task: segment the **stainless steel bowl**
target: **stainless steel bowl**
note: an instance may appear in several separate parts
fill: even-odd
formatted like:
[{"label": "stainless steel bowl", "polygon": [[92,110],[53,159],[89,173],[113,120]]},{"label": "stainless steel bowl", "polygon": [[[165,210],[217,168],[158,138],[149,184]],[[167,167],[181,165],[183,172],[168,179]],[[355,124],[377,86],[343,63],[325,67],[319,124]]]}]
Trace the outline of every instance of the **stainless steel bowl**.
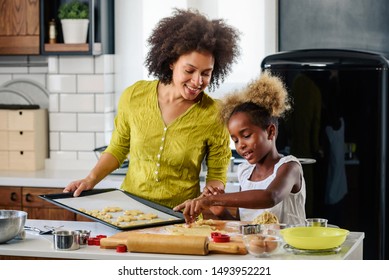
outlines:
[{"label": "stainless steel bowl", "polygon": [[62,251],[69,250],[76,250],[80,248],[80,236],[79,232],[75,231],[64,230],[60,230],[58,231],[54,231],[53,234],[53,239],[54,249],[57,250],[64,250]]},{"label": "stainless steel bowl", "polygon": [[15,210],[0,210],[0,243],[4,243],[11,240],[23,232],[25,223],[27,218],[27,213],[23,211]]}]

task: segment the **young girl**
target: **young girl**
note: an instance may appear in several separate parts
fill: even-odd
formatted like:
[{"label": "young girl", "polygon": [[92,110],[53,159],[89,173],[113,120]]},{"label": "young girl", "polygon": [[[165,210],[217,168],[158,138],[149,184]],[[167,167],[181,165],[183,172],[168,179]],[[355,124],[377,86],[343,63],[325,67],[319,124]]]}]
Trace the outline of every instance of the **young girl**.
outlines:
[{"label": "young girl", "polygon": [[238,168],[238,177],[242,191],[235,193],[225,193],[222,189],[206,187],[200,197],[185,202],[175,207],[176,211],[183,209],[183,213],[187,222],[193,222],[200,213],[208,208],[215,214],[224,219],[231,218],[225,207],[239,207],[238,217],[243,221],[252,221],[266,210],[275,215],[280,223],[299,224],[305,219],[305,183],[301,164],[296,157],[279,154],[276,147],[276,139],[278,131],[278,118],[282,117],[290,109],[290,105],[286,89],[280,79],[265,72],[259,78],[251,83],[242,91],[234,93],[225,97],[221,104],[221,116],[228,129],[237,151],[247,162],[241,164]]}]

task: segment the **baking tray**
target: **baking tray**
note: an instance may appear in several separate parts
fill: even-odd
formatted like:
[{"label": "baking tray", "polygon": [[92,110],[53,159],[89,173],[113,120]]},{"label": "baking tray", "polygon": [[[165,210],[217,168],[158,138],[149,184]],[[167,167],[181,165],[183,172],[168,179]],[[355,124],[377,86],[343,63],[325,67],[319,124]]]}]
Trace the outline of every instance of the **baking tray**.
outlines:
[{"label": "baking tray", "polygon": [[[169,208],[147,200],[118,189],[98,189],[94,190],[84,191],[78,197],[74,197],[72,192],[68,193],[51,194],[39,195],[39,197],[51,203],[106,225],[119,230],[128,230],[152,227],[174,224],[181,223],[185,221],[181,212],[176,212]],[[141,211],[145,214],[157,214],[159,218],[149,220],[135,221],[130,225],[117,225],[95,216],[88,213],[85,213],[83,209],[90,211],[102,210],[107,207],[120,207],[123,211],[117,212],[109,212],[112,216],[112,221],[116,220],[119,216],[124,216],[124,211],[127,210],[137,210]]]}]

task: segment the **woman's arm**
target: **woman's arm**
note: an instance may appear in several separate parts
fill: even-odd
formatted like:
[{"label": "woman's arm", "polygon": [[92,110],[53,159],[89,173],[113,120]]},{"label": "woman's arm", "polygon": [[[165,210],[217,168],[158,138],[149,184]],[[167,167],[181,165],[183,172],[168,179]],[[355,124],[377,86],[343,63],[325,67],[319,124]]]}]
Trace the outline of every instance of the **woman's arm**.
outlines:
[{"label": "woman's arm", "polygon": [[84,179],[79,180],[71,182],[68,186],[66,186],[63,192],[74,192],[74,196],[79,196],[82,191],[86,190],[90,190],[110,173],[119,167],[119,162],[114,156],[109,153],[103,153],[100,157],[96,165]]}]

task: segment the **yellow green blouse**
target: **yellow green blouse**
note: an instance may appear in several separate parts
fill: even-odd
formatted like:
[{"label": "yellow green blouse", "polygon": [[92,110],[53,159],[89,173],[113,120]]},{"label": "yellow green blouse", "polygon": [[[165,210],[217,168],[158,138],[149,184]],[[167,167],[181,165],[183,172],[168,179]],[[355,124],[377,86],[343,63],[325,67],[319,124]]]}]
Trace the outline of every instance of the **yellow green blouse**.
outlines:
[{"label": "yellow green blouse", "polygon": [[201,100],[192,106],[183,114],[167,126],[164,124],[158,104],[157,95],[158,80],[153,81],[139,81],[126,89],[121,96],[118,107],[118,112],[115,118],[115,127],[110,143],[105,152],[112,154],[121,164],[129,154],[130,161],[129,169],[122,184],[121,189],[138,196],[172,208],[178,204],[188,199],[197,197],[200,193],[199,176],[203,159],[206,158],[207,170],[207,180],[218,180],[225,183],[227,170],[231,154],[229,146],[230,137],[227,130],[223,124],[219,121],[217,104],[215,100],[204,93]]}]

